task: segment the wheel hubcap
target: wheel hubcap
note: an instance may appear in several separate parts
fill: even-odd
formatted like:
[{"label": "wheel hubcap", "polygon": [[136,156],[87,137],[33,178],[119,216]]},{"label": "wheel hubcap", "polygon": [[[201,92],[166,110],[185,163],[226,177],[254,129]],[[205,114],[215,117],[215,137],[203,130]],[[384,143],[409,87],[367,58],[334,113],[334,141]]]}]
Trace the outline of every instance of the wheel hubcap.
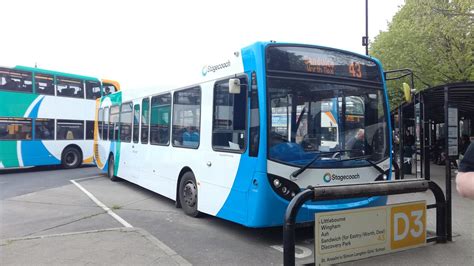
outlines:
[{"label": "wheel hubcap", "polygon": [[67,164],[70,165],[74,165],[76,163],[77,159],[74,153],[72,152],[70,152],[66,154],[66,158],[65,159]]},{"label": "wheel hubcap", "polygon": [[184,202],[185,202],[187,206],[192,207],[196,204],[196,198],[197,194],[196,191],[196,187],[194,183],[192,182],[187,182],[184,187],[183,194]]}]

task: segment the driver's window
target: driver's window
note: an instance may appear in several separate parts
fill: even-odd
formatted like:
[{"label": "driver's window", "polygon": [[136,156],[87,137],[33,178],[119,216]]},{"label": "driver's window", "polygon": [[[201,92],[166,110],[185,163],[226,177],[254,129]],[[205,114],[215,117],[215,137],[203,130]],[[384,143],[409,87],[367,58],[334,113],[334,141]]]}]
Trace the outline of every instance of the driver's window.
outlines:
[{"label": "driver's window", "polygon": [[290,110],[289,99],[289,95],[284,97],[276,98],[272,99],[271,106],[271,114],[272,112],[271,123],[272,127],[271,130],[272,134],[271,139],[272,137],[272,142],[281,142],[288,141],[288,134],[289,122],[288,118]]}]

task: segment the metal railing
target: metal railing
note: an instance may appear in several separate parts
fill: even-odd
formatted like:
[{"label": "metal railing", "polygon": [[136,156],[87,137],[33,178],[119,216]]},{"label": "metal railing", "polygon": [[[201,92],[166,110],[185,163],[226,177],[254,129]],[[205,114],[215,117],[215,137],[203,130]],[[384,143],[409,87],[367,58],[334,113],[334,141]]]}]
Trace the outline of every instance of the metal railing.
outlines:
[{"label": "metal railing", "polygon": [[445,243],[447,240],[447,233],[446,200],[443,192],[439,186],[432,181],[426,180],[402,180],[398,181],[386,181],[370,183],[341,185],[335,186],[309,187],[295,196],[288,205],[285,216],[285,221],[283,231],[284,265],[295,265],[295,232],[296,216],[298,211],[305,202],[309,200],[322,200],[341,199],[362,197],[381,196],[422,192],[429,190],[433,192],[436,202],[435,204],[426,205],[428,209],[432,208],[436,208],[436,236],[427,238],[427,242]]}]

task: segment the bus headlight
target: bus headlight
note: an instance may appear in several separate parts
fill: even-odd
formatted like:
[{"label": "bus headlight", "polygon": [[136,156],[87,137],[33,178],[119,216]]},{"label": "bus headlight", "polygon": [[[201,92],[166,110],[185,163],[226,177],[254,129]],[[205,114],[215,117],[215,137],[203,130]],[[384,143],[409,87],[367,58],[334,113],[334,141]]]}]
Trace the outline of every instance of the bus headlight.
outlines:
[{"label": "bus headlight", "polygon": [[281,183],[279,179],[277,178],[276,177],[273,181],[273,183],[274,187],[279,188],[281,185]]},{"label": "bus headlight", "polygon": [[298,185],[290,180],[282,177],[270,174],[268,174],[269,181],[273,190],[280,196],[289,201],[300,191],[300,189]]},{"label": "bus headlight", "polygon": [[385,172],[380,174],[374,181],[384,181],[388,180],[389,170],[385,171]]}]

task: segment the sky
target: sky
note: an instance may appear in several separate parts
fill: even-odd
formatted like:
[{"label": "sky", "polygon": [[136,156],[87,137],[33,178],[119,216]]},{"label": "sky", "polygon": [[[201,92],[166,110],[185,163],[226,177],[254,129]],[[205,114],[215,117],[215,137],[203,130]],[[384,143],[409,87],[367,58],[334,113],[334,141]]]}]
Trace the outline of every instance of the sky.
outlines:
[{"label": "sky", "polygon": [[[153,1],[135,0],[131,1],[85,0],[54,1],[50,0],[3,0],[1,5],[0,26],[0,66],[25,65],[64,72],[117,80],[123,88],[130,89],[148,88],[156,86],[185,86],[194,72],[201,71],[202,67],[257,41],[295,42],[333,47],[364,54],[366,49],[361,44],[361,39],[365,34],[365,0],[293,0],[279,1],[243,0],[213,1],[209,0],[189,1]],[[369,38],[371,42],[379,32],[387,30],[387,24],[403,4],[405,0],[369,0]]]}]

